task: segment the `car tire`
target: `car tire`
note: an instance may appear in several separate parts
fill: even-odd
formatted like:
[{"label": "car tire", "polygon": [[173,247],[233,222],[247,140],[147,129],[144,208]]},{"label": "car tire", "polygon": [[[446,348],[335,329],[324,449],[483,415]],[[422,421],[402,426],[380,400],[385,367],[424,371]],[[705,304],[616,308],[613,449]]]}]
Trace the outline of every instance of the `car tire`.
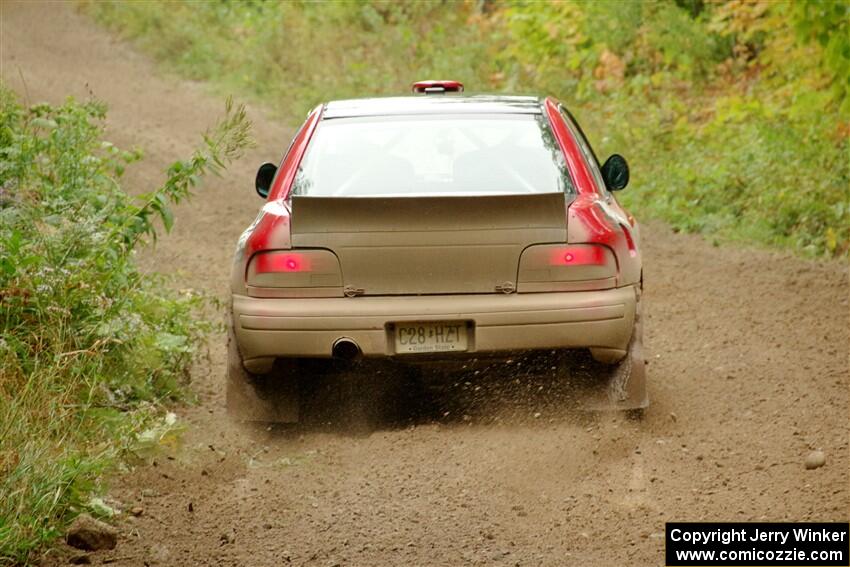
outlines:
[{"label": "car tire", "polygon": [[646,366],[643,351],[643,320],[641,311],[641,302],[639,301],[636,309],[635,324],[627,352],[627,356],[617,364],[612,366],[606,390],[609,402],[617,409],[625,410],[628,416],[634,418],[641,418],[649,403],[646,380]]},{"label": "car tire", "polygon": [[274,423],[298,423],[300,403],[297,375],[297,361],[277,361],[270,374],[254,375],[245,369],[232,326],[228,324],[228,338],[227,345],[228,355],[226,397],[227,412],[233,418],[244,421]]},{"label": "car tire", "polygon": [[602,391],[591,397],[585,407],[593,411],[623,411],[630,419],[641,419],[649,403],[646,380],[646,366],[643,351],[643,325],[640,302],[638,302],[635,319],[635,324],[625,357],[612,364],[606,364],[595,361],[593,365],[593,382],[602,387]]}]

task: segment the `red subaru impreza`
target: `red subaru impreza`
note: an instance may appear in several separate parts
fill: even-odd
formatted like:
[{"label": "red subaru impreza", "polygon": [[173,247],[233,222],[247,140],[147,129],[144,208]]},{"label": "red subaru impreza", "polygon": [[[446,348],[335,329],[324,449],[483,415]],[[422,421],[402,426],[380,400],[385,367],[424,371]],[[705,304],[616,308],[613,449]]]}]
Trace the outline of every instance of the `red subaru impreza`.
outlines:
[{"label": "red subaru impreza", "polygon": [[638,223],[614,198],[629,182],[626,159],[614,153],[601,165],[575,119],[556,99],[519,96],[466,95],[457,81],[425,81],[414,84],[412,96],[335,101],[318,106],[299,130],[279,166],[264,163],[256,176],[256,191],[267,201],[256,219],[239,239],[232,274],[232,323],[229,334],[228,405],[233,415],[255,421],[295,421],[298,417],[298,369],[305,360],[379,358],[404,364],[512,355],[518,351],[585,349],[606,369],[598,378],[611,408],[638,409],[647,406],[640,318],[642,271]]}]

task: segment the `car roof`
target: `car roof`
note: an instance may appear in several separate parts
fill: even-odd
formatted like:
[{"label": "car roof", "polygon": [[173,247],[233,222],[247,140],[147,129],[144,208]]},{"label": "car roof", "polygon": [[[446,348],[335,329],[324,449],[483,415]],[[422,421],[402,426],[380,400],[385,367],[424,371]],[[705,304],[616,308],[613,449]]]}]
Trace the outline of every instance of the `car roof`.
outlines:
[{"label": "car roof", "polygon": [[356,99],[333,101],[326,104],[323,114],[323,119],[376,116],[382,116],[422,114],[466,114],[475,113],[498,114],[542,114],[541,98],[529,96],[478,95],[430,94],[399,97],[391,97]]}]

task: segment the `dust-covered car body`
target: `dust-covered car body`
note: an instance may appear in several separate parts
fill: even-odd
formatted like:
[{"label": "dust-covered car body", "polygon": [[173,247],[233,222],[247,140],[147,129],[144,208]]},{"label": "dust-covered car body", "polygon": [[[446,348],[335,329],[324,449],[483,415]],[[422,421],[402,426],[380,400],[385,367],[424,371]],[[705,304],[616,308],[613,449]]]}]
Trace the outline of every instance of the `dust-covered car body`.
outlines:
[{"label": "dust-covered car body", "polygon": [[[601,167],[573,117],[555,99],[513,96],[465,96],[458,93],[329,102],[315,108],[297,134],[279,167],[266,163],[257,175],[257,190],[268,199],[258,217],[239,239],[232,277],[232,319],[228,397],[229,407],[243,407],[255,397],[254,386],[274,380],[280,391],[289,391],[273,405],[257,397],[242,417],[285,421],[295,406],[293,377],[263,377],[279,366],[299,359],[381,357],[405,361],[488,356],[527,350],[589,349],[595,359],[612,365],[608,398],[616,408],[642,408],[647,404],[638,322],[642,273],[638,224],[610,193],[628,183],[628,167],[619,155]],[[458,90],[455,83],[437,82],[425,85],[439,92]]]}]

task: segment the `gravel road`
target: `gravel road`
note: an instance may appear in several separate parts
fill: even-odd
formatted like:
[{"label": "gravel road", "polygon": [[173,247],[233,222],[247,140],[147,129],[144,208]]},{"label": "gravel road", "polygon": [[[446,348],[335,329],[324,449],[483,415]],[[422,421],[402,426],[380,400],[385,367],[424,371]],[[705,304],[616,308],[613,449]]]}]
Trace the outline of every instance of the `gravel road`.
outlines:
[{"label": "gravel road", "polygon": [[[110,497],[141,516],[121,515],[118,548],[93,555],[92,561],[125,566],[172,565],[586,565],[662,565],[665,520],[847,520],[850,507],[848,444],[848,340],[848,263],[807,261],[785,253],[734,245],[713,246],[698,236],[675,234],[659,222],[644,223],[648,373],[652,405],[643,421],[577,414],[561,405],[563,384],[517,365],[503,372],[464,376],[411,396],[393,417],[366,428],[352,419],[344,402],[331,397],[299,427],[262,429],[233,425],[224,414],[224,335],[213,338],[210,357],[193,373],[199,404],[175,410],[187,428],[182,444],[111,480]],[[127,186],[138,191],[161,180],[166,163],[187,153],[223,108],[222,94],[172,76],[77,12],[71,3],[4,2],[0,7],[0,61],[3,81],[31,103],[93,94],[109,104],[108,138],[119,146],[143,148],[147,158],[128,175]],[[261,204],[251,188],[256,164],[278,159],[293,132],[261,109],[250,107],[259,146],[221,178],[209,180],[194,200],[178,208],[175,229],[145,259],[158,270],[176,273],[182,287],[200,288],[225,298],[233,244]],[[812,449],[825,452],[826,465],[809,471],[803,463]],[[44,564],[63,564],[69,552],[61,549]],[[641,191],[639,178],[629,191]]]}]

